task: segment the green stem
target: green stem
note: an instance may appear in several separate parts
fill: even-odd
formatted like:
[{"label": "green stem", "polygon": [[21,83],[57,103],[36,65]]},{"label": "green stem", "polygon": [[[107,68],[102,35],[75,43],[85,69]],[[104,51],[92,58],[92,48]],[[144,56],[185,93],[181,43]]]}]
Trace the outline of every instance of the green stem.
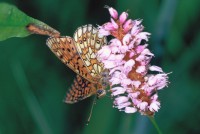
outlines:
[{"label": "green stem", "polygon": [[162,134],[162,133],[157,123],[156,122],[154,117],[148,116],[150,120],[156,129],[158,133],[158,134]]}]

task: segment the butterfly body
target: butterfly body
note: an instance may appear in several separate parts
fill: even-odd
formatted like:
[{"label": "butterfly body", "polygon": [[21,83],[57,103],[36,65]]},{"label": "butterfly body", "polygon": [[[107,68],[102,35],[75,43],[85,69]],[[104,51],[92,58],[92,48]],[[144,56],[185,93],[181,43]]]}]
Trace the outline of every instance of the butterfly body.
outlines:
[{"label": "butterfly body", "polygon": [[101,47],[107,44],[107,42],[106,38],[100,35],[99,34],[97,29],[91,25],[84,25],[86,26],[79,27],[74,34],[74,38],[68,37],[70,36],[55,37],[51,37],[47,39],[47,43],[46,43],[53,53],[65,64],[77,74],[76,78],[74,82],[66,96],[65,102],[68,103],[75,103],[88,97],[95,94],[97,95],[97,98],[100,98],[106,94],[105,88],[105,84],[102,84],[102,80],[105,78],[102,78],[102,72],[104,72],[103,65],[97,59],[96,54]]}]

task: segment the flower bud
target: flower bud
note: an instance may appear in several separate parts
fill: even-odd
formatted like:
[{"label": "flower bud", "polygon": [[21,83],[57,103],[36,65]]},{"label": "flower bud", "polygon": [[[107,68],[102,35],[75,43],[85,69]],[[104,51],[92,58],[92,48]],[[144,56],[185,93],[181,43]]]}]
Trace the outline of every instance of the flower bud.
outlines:
[{"label": "flower bud", "polygon": [[125,22],[128,16],[129,15],[125,12],[124,12],[120,15],[119,20],[119,22],[122,24]]},{"label": "flower bud", "polygon": [[117,19],[118,17],[118,13],[114,8],[110,7],[111,8],[108,8],[110,14],[112,18]]}]

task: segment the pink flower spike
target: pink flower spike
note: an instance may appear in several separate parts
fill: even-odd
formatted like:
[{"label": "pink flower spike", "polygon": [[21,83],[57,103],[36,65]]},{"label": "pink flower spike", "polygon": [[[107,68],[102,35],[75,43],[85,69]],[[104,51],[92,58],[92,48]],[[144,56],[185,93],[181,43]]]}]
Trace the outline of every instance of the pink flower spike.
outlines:
[{"label": "pink flower spike", "polygon": [[151,34],[147,32],[141,32],[137,34],[136,37],[142,39],[146,40],[147,42],[148,40],[148,36]]},{"label": "pink flower spike", "polygon": [[121,74],[120,68],[122,68],[120,66],[112,69],[110,70],[114,70],[116,71],[113,71],[113,75],[111,72],[111,71],[109,72],[109,76],[110,75],[112,74],[112,78],[114,77],[119,78],[120,78]]},{"label": "pink flower spike", "polygon": [[159,95],[155,94],[151,97],[152,101],[157,101],[158,97],[158,96]]},{"label": "pink flower spike", "polygon": [[148,45],[140,45],[136,47],[136,53],[138,54],[142,52],[147,46]]},{"label": "pink flower spike", "polygon": [[158,90],[162,89],[167,86],[169,82],[168,81],[168,76],[166,75],[169,75],[164,73],[162,74],[157,74],[156,77],[158,78],[157,81],[157,88]]},{"label": "pink flower spike", "polygon": [[116,67],[110,70],[109,75],[113,74],[114,73],[120,72],[120,71],[122,67],[120,66],[118,67]]},{"label": "pink flower spike", "polygon": [[[135,48],[136,43],[135,45],[136,42],[136,38],[131,37],[133,38],[132,39],[128,45],[129,50],[131,50],[133,48]],[[132,51],[133,51],[134,50],[132,50]]]},{"label": "pink flower spike", "polygon": [[116,39],[112,39],[110,42],[112,43],[109,45],[114,46],[118,46],[118,47],[122,46],[122,45],[121,41],[115,38]]},{"label": "pink flower spike", "polygon": [[111,51],[108,46],[104,46],[103,48],[102,46],[102,49],[98,51],[98,54],[101,59],[106,59],[110,56],[111,52]]},{"label": "pink flower spike", "polygon": [[133,104],[136,106],[142,102],[138,99],[136,98],[134,99],[132,99]]},{"label": "pink flower spike", "polygon": [[134,36],[139,32],[137,31],[139,31],[137,26],[134,25],[131,30],[131,35]]},{"label": "pink flower spike", "polygon": [[115,87],[109,90],[113,91],[112,92],[112,94],[110,95],[114,96],[125,93],[126,89],[122,87]]},{"label": "pink flower spike", "polygon": [[153,86],[159,90],[165,87],[166,85],[167,87],[168,82],[168,78],[167,74],[163,73],[161,74],[153,75],[148,78],[148,82],[149,86]]},{"label": "pink flower spike", "polygon": [[129,79],[122,79],[121,81],[121,85],[124,87],[126,87],[131,84],[131,80]]},{"label": "pink flower spike", "polygon": [[135,54],[134,50],[133,52],[132,50],[129,55],[129,58],[132,58]]},{"label": "pink flower spike", "polygon": [[127,75],[132,69],[135,64],[135,61],[132,59],[131,59],[125,63],[122,71],[124,73]]},{"label": "pink flower spike", "polygon": [[157,78],[153,75],[148,78],[148,82],[149,86],[152,86],[156,84],[157,80]]},{"label": "pink flower spike", "polygon": [[127,52],[128,50],[128,46],[124,45],[124,46],[119,47],[120,52],[123,54]]},{"label": "pink flower spike", "polygon": [[138,25],[137,26],[141,24],[142,20],[140,19],[136,20],[134,20],[134,25]]},{"label": "pink flower spike", "polygon": [[[162,68],[154,65],[150,65],[150,62],[154,55],[148,48],[148,43],[146,43],[149,38],[150,33],[143,31],[145,27],[141,24],[142,20],[136,20],[128,19],[128,13],[123,11],[120,15],[113,7],[106,7],[111,15],[110,22],[106,22],[101,26],[98,27],[99,37],[101,39],[106,39],[102,36],[112,35],[111,39],[107,45],[103,46],[98,50],[97,55],[97,59],[103,66],[102,70],[106,70],[109,76],[102,82],[108,81],[110,88],[111,95],[114,100],[113,107],[117,108],[119,111],[123,111],[126,113],[134,113],[138,111],[143,115],[151,116],[155,114],[160,108],[160,104],[157,92],[167,86],[169,82],[168,79],[168,74],[163,72]],[[102,41],[106,44],[105,40]]]},{"label": "pink flower spike", "polygon": [[153,112],[155,112],[156,111],[157,113],[160,108],[160,102],[156,101],[155,101],[151,103],[149,107],[149,110]]},{"label": "pink flower spike", "polygon": [[125,113],[133,113],[137,112],[137,109],[133,107],[126,107],[125,109]]},{"label": "pink flower spike", "polygon": [[119,26],[118,25],[111,17],[111,22],[113,27],[116,29],[118,29]]},{"label": "pink flower spike", "polygon": [[109,23],[106,23],[103,25],[104,29],[108,31],[112,31],[116,29],[115,28],[111,22],[107,22]]},{"label": "pink flower spike", "polygon": [[134,93],[129,93],[128,97],[132,99],[136,99],[140,93],[141,92],[136,92]]},{"label": "pink flower spike", "polygon": [[128,22],[127,20],[123,26],[124,32],[127,33],[131,28],[132,30],[133,24],[133,23],[131,19],[128,20]]},{"label": "pink flower spike", "polygon": [[143,55],[139,55],[136,59],[136,61],[141,62],[144,60],[145,60],[145,56]]},{"label": "pink flower spike", "polygon": [[138,104],[137,107],[141,110],[145,110],[147,108],[148,104],[147,102],[142,102]]},{"label": "pink flower spike", "polygon": [[122,109],[131,105],[131,102],[125,102],[127,103],[123,103],[117,106],[118,109]]},{"label": "pink flower spike", "polygon": [[146,67],[144,66],[138,66],[136,70],[136,72],[141,74],[145,72],[146,71]]},{"label": "pink flower spike", "polygon": [[122,43],[123,41],[123,45],[128,45],[130,41],[132,38],[131,34],[126,34],[124,37]]},{"label": "pink flower spike", "polygon": [[119,48],[115,46],[111,46],[110,48],[112,52],[112,53],[117,54],[115,53],[119,53]]},{"label": "pink flower spike", "polygon": [[110,14],[112,18],[117,19],[118,17],[118,13],[114,8],[110,7],[108,9]]},{"label": "pink flower spike", "polygon": [[128,102],[129,98],[124,96],[120,96],[116,98],[114,104],[116,105],[120,105],[120,104]]},{"label": "pink flower spike", "polygon": [[116,67],[116,63],[113,61],[109,61],[105,60],[107,61],[103,61],[104,65],[105,68],[110,69],[114,67]]},{"label": "pink flower spike", "polygon": [[139,81],[132,81],[132,85],[136,86],[134,87],[137,88],[141,85],[141,82]]},{"label": "pink flower spike", "polygon": [[151,71],[154,71],[163,72],[162,68],[161,68],[157,66],[153,66],[155,65],[149,67],[150,72]]},{"label": "pink flower spike", "polygon": [[114,77],[113,77],[108,81],[112,83],[112,85],[120,84],[121,80],[121,79]]},{"label": "pink flower spike", "polygon": [[135,64],[135,61],[132,59],[128,60],[124,65],[124,69],[126,70],[130,70],[130,72],[132,68]]},{"label": "pink flower spike", "polygon": [[107,58],[107,60],[118,61],[122,61],[123,57],[124,59],[124,54],[120,54],[116,55],[112,54]]},{"label": "pink flower spike", "polygon": [[100,35],[102,36],[106,36],[110,35],[110,32],[102,28],[101,28],[98,30]]},{"label": "pink flower spike", "polygon": [[128,16],[128,13],[124,12],[120,15],[119,20],[120,24],[123,24],[126,20]]},{"label": "pink flower spike", "polygon": [[150,49],[145,48],[147,49],[144,49],[141,53],[141,54],[146,55],[154,56],[155,55],[148,50]]}]

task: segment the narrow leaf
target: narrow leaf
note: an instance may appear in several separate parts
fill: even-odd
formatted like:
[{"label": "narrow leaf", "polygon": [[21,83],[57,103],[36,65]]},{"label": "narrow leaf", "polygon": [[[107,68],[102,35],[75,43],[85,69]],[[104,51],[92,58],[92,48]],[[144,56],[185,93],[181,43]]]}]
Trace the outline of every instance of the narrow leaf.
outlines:
[{"label": "narrow leaf", "polygon": [[0,37],[0,41],[5,40],[12,37],[25,37],[31,34],[26,28],[26,26],[30,24],[34,24],[40,26],[40,27],[42,26],[46,28],[47,29],[53,29],[44,23],[40,21],[28,16],[24,13],[14,6],[6,3],[0,3]]}]

